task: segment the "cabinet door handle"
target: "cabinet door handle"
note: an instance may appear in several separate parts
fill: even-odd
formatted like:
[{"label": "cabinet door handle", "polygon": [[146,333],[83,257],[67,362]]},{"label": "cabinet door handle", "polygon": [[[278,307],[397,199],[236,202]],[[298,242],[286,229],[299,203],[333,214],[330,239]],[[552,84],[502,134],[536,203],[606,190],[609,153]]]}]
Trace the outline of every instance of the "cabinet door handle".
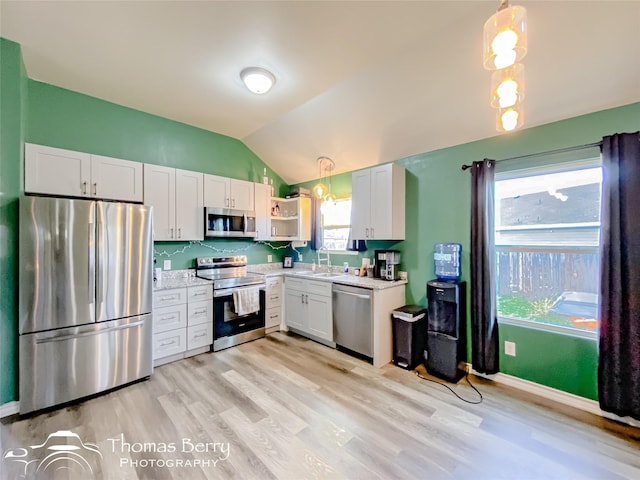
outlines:
[{"label": "cabinet door handle", "polygon": [[225,199],[225,203],[226,207],[229,207],[230,205],[230,201],[228,197]]},{"label": "cabinet door handle", "polygon": [[87,182],[85,181],[83,182],[82,183],[82,194],[85,195],[87,194]]},{"label": "cabinet door handle", "polygon": [[196,311],[192,314],[197,315],[206,314],[207,312],[207,310],[205,309],[197,311]]},{"label": "cabinet door handle", "polygon": [[173,345],[177,343],[177,341],[175,340],[169,340],[171,341],[166,341],[161,343],[160,346],[163,347]]},{"label": "cabinet door handle", "polygon": [[174,238],[174,228],[171,228],[170,231],[170,238]]},{"label": "cabinet door handle", "polygon": [[208,292],[204,291],[200,292],[197,292],[192,295],[194,296],[198,296],[207,295]]},{"label": "cabinet door handle", "polygon": [[178,294],[174,294],[172,295],[168,295],[160,297],[159,300],[163,301],[176,299],[180,297],[179,296]]},{"label": "cabinet door handle", "polygon": [[178,238],[181,238],[181,227],[179,227],[178,230]]},{"label": "cabinet door handle", "polygon": [[232,201],[232,208],[235,208],[235,198],[233,198]]},{"label": "cabinet door handle", "polygon": [[375,228],[371,227],[371,237],[372,239],[375,238],[374,233],[374,229]]},{"label": "cabinet door handle", "polygon": [[97,182],[94,182],[93,185],[93,195],[96,196],[97,196]]},{"label": "cabinet door handle", "polygon": [[159,319],[160,322],[168,321],[176,319],[178,317],[175,315],[172,315],[168,316],[164,316]]},{"label": "cabinet door handle", "polygon": [[197,338],[205,337],[208,334],[205,332],[204,332],[194,335],[194,339]]}]

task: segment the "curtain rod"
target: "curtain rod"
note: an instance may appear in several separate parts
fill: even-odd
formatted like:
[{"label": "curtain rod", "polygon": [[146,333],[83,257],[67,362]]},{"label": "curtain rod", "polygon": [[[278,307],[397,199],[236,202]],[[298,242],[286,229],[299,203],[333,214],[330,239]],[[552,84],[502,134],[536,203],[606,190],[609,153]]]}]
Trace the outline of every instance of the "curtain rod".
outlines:
[{"label": "curtain rod", "polygon": [[[562,153],[596,147],[602,147],[602,141],[597,142],[575,146],[568,147],[562,148],[541,152],[530,154],[523,155],[507,158],[500,160],[500,161],[520,159],[523,159],[531,157],[546,155]],[[473,167],[471,165],[463,164],[461,168],[463,171]]]}]

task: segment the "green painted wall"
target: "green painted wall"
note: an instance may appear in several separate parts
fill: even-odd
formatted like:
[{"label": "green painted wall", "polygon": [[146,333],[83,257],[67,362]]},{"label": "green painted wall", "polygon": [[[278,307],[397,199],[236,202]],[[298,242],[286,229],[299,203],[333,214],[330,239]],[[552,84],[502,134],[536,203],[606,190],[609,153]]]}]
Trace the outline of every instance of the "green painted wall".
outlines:
[{"label": "green painted wall", "polygon": [[[26,138],[27,142],[92,153],[136,161],[173,167],[257,182],[262,182],[263,168],[267,167],[267,175],[273,179],[276,191],[283,194],[288,191],[282,179],[278,176],[239,140],[108,102],[75,92],[32,80],[28,80],[29,104]],[[156,253],[165,252],[172,255],[156,255],[157,261],[172,259],[172,269],[192,268],[194,257],[214,254],[223,249],[227,253],[247,253],[250,263],[266,263],[268,254],[274,254],[274,261],[280,261],[285,251],[282,243],[274,242],[275,250],[264,244],[246,240],[229,241],[221,240],[205,240],[202,245],[177,242],[157,242],[155,246]]]},{"label": "green painted wall", "polygon": [[267,175],[273,179],[277,191],[284,182],[273,171],[239,140],[129,108],[34,80],[28,80],[29,104],[26,138],[27,142],[57,147],[142,162],[173,167],[257,182],[262,182],[263,168],[267,167]]},{"label": "green painted wall", "polygon": [[13,42],[0,38],[0,275],[2,292],[0,299],[0,405],[17,399],[17,331],[18,317],[17,313],[18,297],[17,283],[18,225],[18,199],[22,189],[22,177],[24,122],[24,115],[26,104],[26,74],[22,60],[20,46]]},{"label": "green painted wall", "polygon": [[[455,242],[463,244],[463,280],[469,280],[470,194],[470,172],[461,170],[461,165],[488,158],[500,160],[512,157],[599,141],[604,135],[640,130],[640,103],[628,105],[483,140],[400,159],[396,162],[406,168],[406,240],[402,242],[384,242],[368,244],[369,250],[358,256],[373,257],[374,248],[398,248],[402,253],[402,266],[408,273],[407,303],[426,305],[425,283],[434,277],[432,254],[434,243]],[[597,399],[596,375],[597,355],[597,341],[538,331],[522,327],[501,325],[501,372],[592,399]],[[504,357],[504,339],[516,342],[518,356]],[[347,195],[350,191],[350,173],[338,178],[340,193]],[[316,183],[306,181],[305,186]],[[536,158],[530,160],[535,165]]]}]

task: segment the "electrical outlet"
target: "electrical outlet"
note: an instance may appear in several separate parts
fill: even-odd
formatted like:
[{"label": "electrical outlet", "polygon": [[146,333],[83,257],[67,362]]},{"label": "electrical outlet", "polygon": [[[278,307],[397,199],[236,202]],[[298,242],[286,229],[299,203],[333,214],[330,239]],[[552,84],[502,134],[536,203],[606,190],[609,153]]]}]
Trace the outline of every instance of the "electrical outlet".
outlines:
[{"label": "electrical outlet", "polygon": [[163,270],[171,270],[171,260],[164,260],[163,266]]},{"label": "electrical outlet", "polygon": [[516,357],[516,346],[515,342],[505,341],[504,343],[505,355]]},{"label": "electrical outlet", "polygon": [[298,261],[301,262],[303,261],[303,257],[301,253],[299,253],[298,256]]},{"label": "electrical outlet", "polygon": [[268,256],[267,254],[267,261],[268,263],[272,263],[273,259],[273,257],[270,253]]}]

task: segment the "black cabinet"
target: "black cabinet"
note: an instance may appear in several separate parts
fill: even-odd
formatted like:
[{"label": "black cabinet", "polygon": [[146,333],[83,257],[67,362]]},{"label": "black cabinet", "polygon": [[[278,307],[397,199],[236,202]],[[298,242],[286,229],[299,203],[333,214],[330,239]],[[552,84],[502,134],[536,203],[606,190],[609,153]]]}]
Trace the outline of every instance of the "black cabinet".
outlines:
[{"label": "black cabinet", "polygon": [[435,280],[427,282],[428,317],[427,326],[427,347],[425,353],[425,363],[427,371],[431,374],[450,381],[457,381],[465,374],[466,366],[466,282],[440,282]]}]

